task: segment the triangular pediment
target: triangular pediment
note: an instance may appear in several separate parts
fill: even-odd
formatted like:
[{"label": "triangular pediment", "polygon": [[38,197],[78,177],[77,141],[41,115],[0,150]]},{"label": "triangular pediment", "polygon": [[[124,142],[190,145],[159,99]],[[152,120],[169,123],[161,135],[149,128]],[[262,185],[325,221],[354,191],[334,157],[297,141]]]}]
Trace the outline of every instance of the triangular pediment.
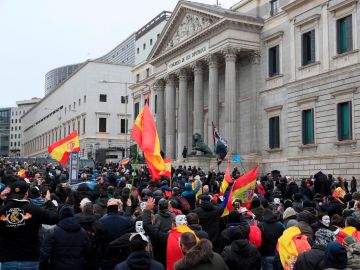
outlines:
[{"label": "triangular pediment", "polygon": [[[164,28],[160,37],[152,51],[149,58],[150,60],[185,43],[193,37],[209,28],[220,20],[223,16],[215,12],[211,12],[206,6],[211,7],[211,6],[185,1],[179,1],[169,20]],[[201,7],[205,5],[205,8]]]}]

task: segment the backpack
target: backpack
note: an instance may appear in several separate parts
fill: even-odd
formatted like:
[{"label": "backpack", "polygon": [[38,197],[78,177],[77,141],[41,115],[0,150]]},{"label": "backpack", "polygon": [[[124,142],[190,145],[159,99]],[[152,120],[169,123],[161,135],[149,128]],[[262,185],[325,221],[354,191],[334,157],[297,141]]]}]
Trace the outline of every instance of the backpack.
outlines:
[{"label": "backpack", "polygon": [[188,212],[191,210],[190,205],[186,198],[182,197],[180,197],[181,208],[183,212],[187,213]]},{"label": "backpack", "polygon": [[254,225],[250,225],[250,231],[248,239],[249,239],[249,242],[256,246],[258,250],[261,248],[262,242],[262,234],[260,229],[255,223]]}]

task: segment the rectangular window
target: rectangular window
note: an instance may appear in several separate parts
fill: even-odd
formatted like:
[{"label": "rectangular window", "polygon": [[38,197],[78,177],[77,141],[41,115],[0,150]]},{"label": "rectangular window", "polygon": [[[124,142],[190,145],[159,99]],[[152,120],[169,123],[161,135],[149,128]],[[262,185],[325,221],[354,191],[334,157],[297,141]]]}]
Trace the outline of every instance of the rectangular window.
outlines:
[{"label": "rectangular window", "polygon": [[136,119],[139,113],[139,102],[138,102],[134,104],[134,119]]},{"label": "rectangular window", "polygon": [[76,106],[76,102],[73,102],[73,108],[75,111]]},{"label": "rectangular window", "polygon": [[338,103],[337,106],[337,111],[338,139],[340,141],[347,140],[351,140],[352,138],[352,102],[350,101],[348,102]]},{"label": "rectangular window", "polygon": [[106,120],[108,119],[104,118],[100,117],[102,118],[99,118],[99,132],[106,132]]},{"label": "rectangular window", "polygon": [[120,131],[121,134],[124,134],[128,132],[128,120],[126,119],[121,119],[121,123],[119,124],[121,124]]},{"label": "rectangular window", "polygon": [[66,134],[66,126],[64,126],[64,131],[63,135],[65,138]]},{"label": "rectangular window", "polygon": [[154,103],[155,103],[154,105],[155,109],[154,107],[155,113],[156,115],[157,111],[157,95],[155,95],[154,99]]},{"label": "rectangular window", "polygon": [[150,75],[150,68],[147,68],[146,71],[146,77],[147,79]]},{"label": "rectangular window", "polygon": [[80,132],[80,120],[78,120],[77,123],[77,128],[79,134]]},{"label": "rectangular window", "polygon": [[347,16],[336,21],[337,27],[337,53],[340,54],[350,51],[352,51],[353,47],[352,48],[353,43],[352,32],[352,15]]},{"label": "rectangular window", "polygon": [[309,109],[307,110],[303,110],[302,113],[302,142],[304,145],[309,144],[314,144],[314,111],[313,109]]},{"label": "rectangular window", "polygon": [[81,99],[78,99],[78,106],[82,105],[81,104]]},{"label": "rectangular window", "polygon": [[137,49],[137,53],[138,55],[140,51],[138,47]]},{"label": "rectangular window", "polygon": [[270,15],[273,16],[277,15],[278,14],[279,6],[279,1],[277,0],[271,0],[270,3]]},{"label": "rectangular window", "polygon": [[279,54],[279,45],[277,45],[269,49],[269,77],[279,75]]},{"label": "rectangular window", "polygon": [[280,148],[280,133],[279,120],[279,116],[277,116],[269,119],[269,148],[272,149],[276,148]]},{"label": "rectangular window", "polygon": [[86,95],[84,95],[84,103],[86,103]]},{"label": "rectangular window", "polygon": [[150,39],[150,47],[153,43],[153,39]]},{"label": "rectangular window", "polygon": [[86,121],[84,117],[83,120],[83,124],[82,129],[83,127],[83,132],[81,133],[85,134],[85,130],[86,132],[85,127],[85,123]]},{"label": "rectangular window", "polygon": [[143,46],[143,50],[147,49],[146,48],[146,43],[144,43]]},{"label": "rectangular window", "polygon": [[315,62],[315,30],[312,30],[302,35],[302,65],[307,65]]},{"label": "rectangular window", "polygon": [[121,103],[123,104],[128,103],[128,96],[121,96]]},{"label": "rectangular window", "polygon": [[140,80],[140,74],[136,74],[136,82],[139,82]]},{"label": "rectangular window", "polygon": [[107,102],[107,95],[105,94],[100,94],[99,99],[100,102]]}]

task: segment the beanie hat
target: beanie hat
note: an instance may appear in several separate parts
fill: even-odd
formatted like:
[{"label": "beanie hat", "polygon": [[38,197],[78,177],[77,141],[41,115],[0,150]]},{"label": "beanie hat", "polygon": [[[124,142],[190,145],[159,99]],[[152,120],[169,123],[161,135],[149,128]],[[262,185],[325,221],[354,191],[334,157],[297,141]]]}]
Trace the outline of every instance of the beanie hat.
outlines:
[{"label": "beanie hat", "polygon": [[90,200],[87,198],[83,198],[80,203],[80,209],[84,209],[82,208],[88,203],[92,203],[91,200]]},{"label": "beanie hat", "polygon": [[64,205],[60,210],[59,215],[59,219],[61,220],[69,217],[73,217],[74,216],[74,212],[73,208],[68,205]]},{"label": "beanie hat", "polygon": [[336,241],[336,237],[334,233],[335,232],[329,231],[331,230],[320,228],[322,229],[318,229],[315,234],[315,244],[320,246],[325,247],[331,242],[332,242]]},{"label": "beanie hat", "polygon": [[296,212],[292,207],[289,207],[284,211],[283,216],[283,220],[285,220],[292,217],[296,218],[297,213]]},{"label": "beanie hat", "polygon": [[287,222],[286,227],[287,228],[289,228],[293,226],[298,227],[298,221],[295,219],[291,219]]},{"label": "beanie hat", "polygon": [[234,240],[243,239],[248,239],[250,232],[250,226],[247,224],[241,224],[240,226],[230,227],[229,229],[229,233],[230,239]]},{"label": "beanie hat", "polygon": [[23,199],[25,195],[29,188],[29,185],[23,180],[16,180],[11,186],[11,197],[15,199]]},{"label": "beanie hat", "polygon": [[347,267],[347,252],[344,246],[339,243],[335,242],[330,242],[326,247],[325,251],[324,262],[324,268],[328,268],[343,269]]}]

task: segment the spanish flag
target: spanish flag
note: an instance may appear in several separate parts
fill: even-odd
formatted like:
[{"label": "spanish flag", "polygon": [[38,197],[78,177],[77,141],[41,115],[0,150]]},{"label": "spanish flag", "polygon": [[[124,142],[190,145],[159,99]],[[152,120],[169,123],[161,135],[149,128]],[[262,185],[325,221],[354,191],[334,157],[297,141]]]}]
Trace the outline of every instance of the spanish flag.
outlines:
[{"label": "spanish flag", "polygon": [[153,180],[160,178],[160,172],[165,171],[166,167],[165,163],[160,153],[160,143],[155,123],[147,103],[136,118],[135,123],[133,127],[131,136],[138,145],[144,154],[146,162],[152,175]]},{"label": "spanish flag", "polygon": [[166,177],[171,178],[172,167],[171,164],[171,158],[167,158],[164,160],[165,164],[165,170],[161,172],[160,173],[161,176],[165,176]]},{"label": "spanish flag", "polygon": [[256,167],[238,178],[234,183],[231,190],[226,203],[226,206],[222,215],[222,217],[228,215],[233,208],[232,203],[233,200],[237,198],[241,200],[244,207],[250,208],[249,207],[253,197],[256,184],[256,181],[258,173],[258,166],[256,166]]},{"label": "spanish flag", "polygon": [[228,163],[224,177],[224,178],[220,187],[220,191],[219,194],[220,196],[224,196],[225,193],[228,187],[232,182],[232,178],[231,178],[229,165]]},{"label": "spanish flag", "polygon": [[79,138],[78,136],[77,129],[70,134],[66,137],[59,141],[54,143],[49,146],[48,147],[48,152],[50,155],[52,157],[61,163],[61,164],[65,164],[68,160],[71,152],[79,152],[80,150]]}]

